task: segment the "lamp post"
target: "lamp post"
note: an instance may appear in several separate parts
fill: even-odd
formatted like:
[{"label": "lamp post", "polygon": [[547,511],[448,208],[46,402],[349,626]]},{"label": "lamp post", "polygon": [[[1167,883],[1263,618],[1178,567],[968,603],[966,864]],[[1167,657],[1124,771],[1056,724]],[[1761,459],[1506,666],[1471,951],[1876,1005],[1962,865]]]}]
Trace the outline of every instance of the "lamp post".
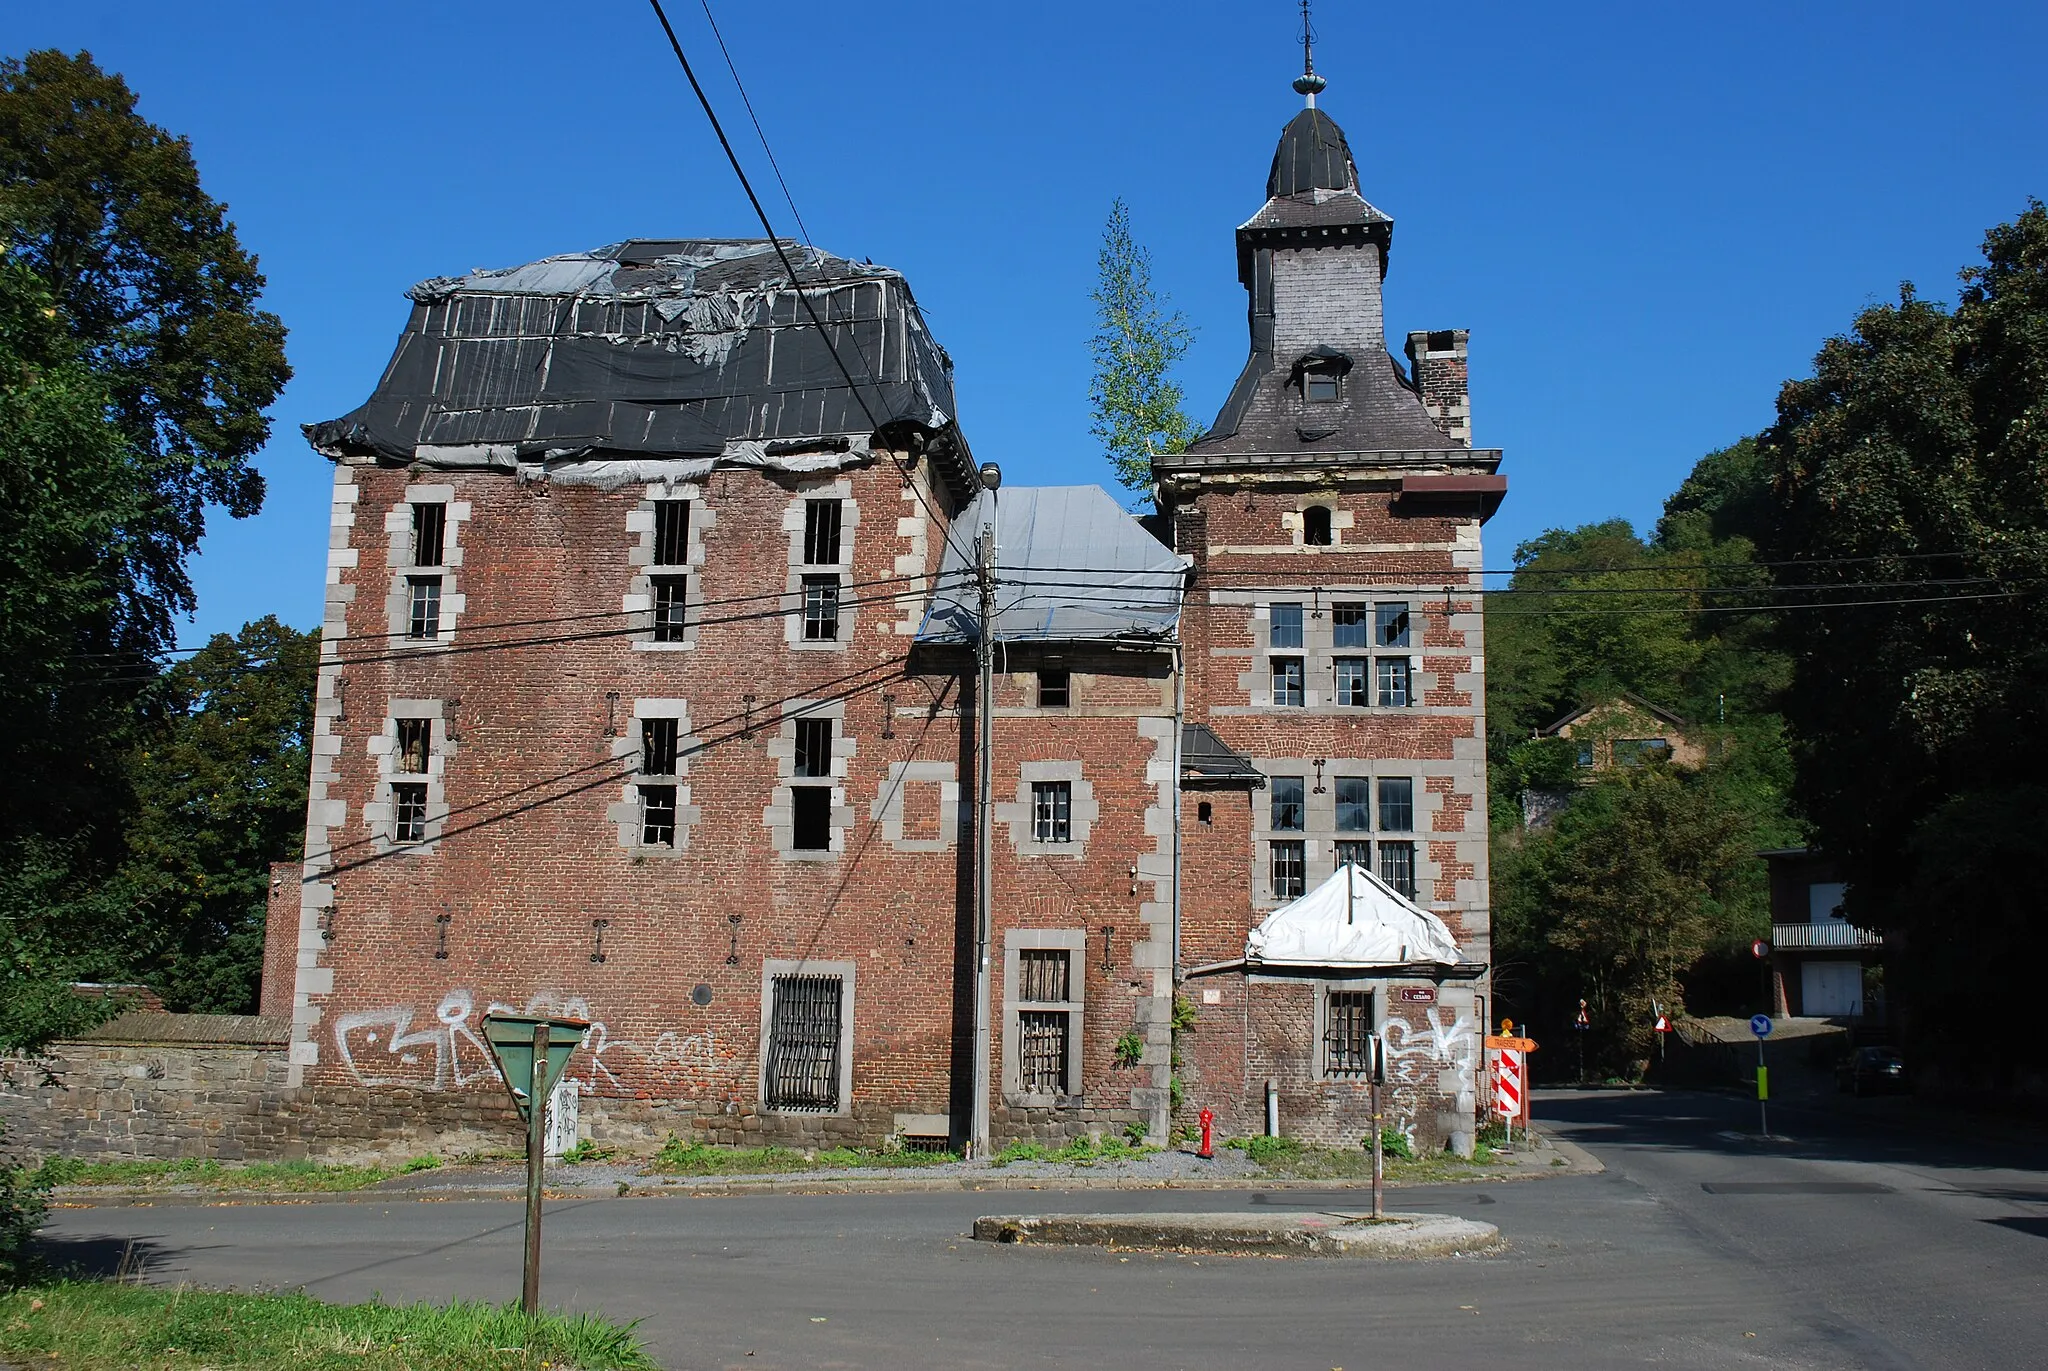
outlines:
[{"label": "lamp post", "polygon": [[996,493],[1001,483],[1000,467],[992,461],[979,467],[979,479],[989,498],[976,548],[979,609],[977,640],[977,679],[978,707],[975,835],[976,871],[975,882],[976,974],[974,1095],[970,1122],[969,1153],[984,1158],[989,1150],[990,1117],[991,995],[990,943],[991,939],[992,815],[993,632],[998,544]]}]

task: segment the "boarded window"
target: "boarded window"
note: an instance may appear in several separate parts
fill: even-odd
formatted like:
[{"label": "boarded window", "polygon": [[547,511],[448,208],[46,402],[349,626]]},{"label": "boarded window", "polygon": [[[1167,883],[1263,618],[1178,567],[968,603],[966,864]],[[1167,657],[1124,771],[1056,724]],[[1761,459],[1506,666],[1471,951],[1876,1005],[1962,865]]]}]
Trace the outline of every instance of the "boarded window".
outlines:
[{"label": "boarded window", "polygon": [[411,506],[413,565],[419,567],[438,567],[444,564],[445,551],[446,505],[442,503],[416,503]]},{"label": "boarded window", "polygon": [[641,845],[673,847],[676,841],[677,809],[677,787],[672,784],[643,785],[638,788],[641,805]]},{"label": "boarded window", "polygon": [[1021,1092],[1028,1095],[1053,1096],[1073,1094],[1070,1067],[1074,1028],[1072,968],[1072,954],[1066,949],[1019,949],[1017,956],[1018,983],[1014,995],[1020,1006],[1016,1020]]},{"label": "boarded window", "polygon": [[665,776],[677,774],[679,758],[680,722],[678,718],[653,718],[641,720],[641,773],[653,776]]},{"label": "boarded window", "polygon": [[652,561],[656,566],[682,566],[688,563],[688,534],[691,503],[685,500],[659,500],[654,503],[654,543]]},{"label": "boarded window", "polygon": [[814,499],[806,502],[805,531],[803,561],[807,564],[838,564],[841,560],[842,501],[836,499]]},{"label": "boarded window", "polygon": [[679,574],[662,574],[649,577],[652,599],[652,637],[655,642],[681,642],[686,640],[687,618],[687,577]]},{"label": "boarded window", "polygon": [[1072,787],[1069,781],[1034,782],[1032,788],[1033,810],[1033,841],[1041,843],[1068,843],[1072,841]]},{"label": "boarded window", "polygon": [[803,577],[803,638],[808,641],[835,641],[839,636],[840,585],[838,576],[823,575]]},{"label": "boarded window", "polygon": [[822,785],[802,785],[791,788],[792,849],[803,851],[826,851],[830,849],[831,823],[831,787]]},{"label": "boarded window", "polygon": [[772,977],[770,1026],[765,1083],[765,1103],[776,1110],[835,1111],[840,1105],[843,979],[837,976],[789,975]]},{"label": "boarded window", "polygon": [[438,575],[408,577],[408,617],[407,638],[415,640],[432,640],[439,636],[442,586],[442,577]]},{"label": "boarded window", "polygon": [[423,775],[428,772],[431,749],[432,720],[427,719],[405,718],[395,720],[396,744],[396,771],[402,774]]},{"label": "boarded window", "polygon": [[427,786],[423,783],[396,783],[391,788],[392,810],[392,841],[402,843],[421,842],[426,836]]},{"label": "boarded window", "polygon": [[1327,1075],[1363,1075],[1372,1070],[1373,997],[1369,991],[1333,991],[1327,994],[1324,1042],[1324,1068]]}]

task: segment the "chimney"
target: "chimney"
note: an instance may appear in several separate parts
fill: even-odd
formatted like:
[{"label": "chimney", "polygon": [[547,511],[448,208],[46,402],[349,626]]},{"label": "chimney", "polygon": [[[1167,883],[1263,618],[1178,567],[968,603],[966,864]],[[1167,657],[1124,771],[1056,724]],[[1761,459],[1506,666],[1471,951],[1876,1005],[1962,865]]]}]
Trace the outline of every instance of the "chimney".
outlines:
[{"label": "chimney", "polygon": [[1470,448],[1472,432],[1468,376],[1468,329],[1417,331],[1408,333],[1405,351],[1411,365],[1411,374],[1426,410],[1438,427],[1448,436]]}]

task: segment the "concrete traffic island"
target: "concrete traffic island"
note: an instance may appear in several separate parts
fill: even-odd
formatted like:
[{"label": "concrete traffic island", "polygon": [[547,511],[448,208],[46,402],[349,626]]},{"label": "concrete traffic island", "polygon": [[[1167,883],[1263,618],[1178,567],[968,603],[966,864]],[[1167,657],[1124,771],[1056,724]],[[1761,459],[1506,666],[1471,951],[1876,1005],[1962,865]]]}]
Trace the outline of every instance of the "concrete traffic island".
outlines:
[{"label": "concrete traffic island", "polygon": [[1496,1226],[1443,1214],[1397,1213],[1375,1222],[1367,1212],[1282,1211],[1272,1212],[1077,1214],[986,1216],[975,1220],[973,1236],[978,1241],[1049,1246],[1087,1246],[1139,1251],[1258,1252],[1280,1254],[1390,1259],[1443,1257],[1494,1251],[1503,1245]]}]

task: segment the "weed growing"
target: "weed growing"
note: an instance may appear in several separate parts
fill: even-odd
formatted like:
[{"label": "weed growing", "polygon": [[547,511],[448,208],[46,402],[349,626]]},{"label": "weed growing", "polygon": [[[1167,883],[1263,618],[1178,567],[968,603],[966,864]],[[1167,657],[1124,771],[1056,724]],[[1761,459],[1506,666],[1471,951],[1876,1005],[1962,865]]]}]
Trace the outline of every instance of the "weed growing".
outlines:
[{"label": "weed growing", "polygon": [[303,1160],[234,1164],[211,1160],[89,1162],[66,1158],[48,1158],[34,1173],[41,1182],[53,1185],[99,1186],[144,1189],[191,1185],[212,1189],[295,1192],[347,1191],[364,1188],[400,1173],[427,1169],[440,1165],[437,1158],[424,1154],[396,1169],[374,1165],[329,1164]]}]

